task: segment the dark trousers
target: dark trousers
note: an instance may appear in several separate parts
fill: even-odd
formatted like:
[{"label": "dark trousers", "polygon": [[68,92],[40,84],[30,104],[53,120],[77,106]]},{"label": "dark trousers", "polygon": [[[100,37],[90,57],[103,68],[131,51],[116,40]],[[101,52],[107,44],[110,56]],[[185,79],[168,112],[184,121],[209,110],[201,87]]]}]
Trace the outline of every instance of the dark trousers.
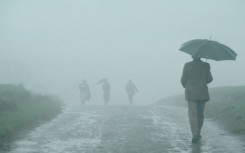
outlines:
[{"label": "dark trousers", "polygon": [[204,116],[205,102],[199,101],[188,101],[188,113],[189,119],[191,130],[193,137],[198,137],[200,135],[204,120]]}]

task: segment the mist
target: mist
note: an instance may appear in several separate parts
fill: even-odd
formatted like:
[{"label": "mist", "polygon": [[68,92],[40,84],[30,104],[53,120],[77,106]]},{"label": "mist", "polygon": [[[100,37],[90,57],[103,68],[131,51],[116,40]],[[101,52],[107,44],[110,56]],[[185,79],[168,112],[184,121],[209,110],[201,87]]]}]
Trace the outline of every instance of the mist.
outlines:
[{"label": "mist", "polygon": [[0,5],[0,74],[0,83],[21,84],[35,92],[46,94],[54,94],[59,96],[67,103],[79,104],[79,93],[78,86],[85,78],[90,86],[92,97],[90,104],[103,104],[101,85],[95,83],[102,78],[107,78],[111,86],[111,97],[110,104],[128,104],[125,89],[126,84],[130,78],[136,85],[139,91],[135,98],[135,104],[151,104],[164,97],[183,93],[184,91],[180,83],[180,78],[184,63],[191,60],[190,56],[178,50],[181,44],[192,39],[211,39],[227,45],[238,54],[236,61],[209,61],[214,80],[209,87],[245,85],[244,57],[245,28],[245,12],[244,8],[245,2],[241,0],[231,1],[213,0],[199,1],[192,0],[182,1],[160,0],[149,1],[129,0],[120,1],[106,0],[75,0],[71,1],[65,0],[44,0],[40,1],[24,0],[20,1],[16,0],[1,0]]}]

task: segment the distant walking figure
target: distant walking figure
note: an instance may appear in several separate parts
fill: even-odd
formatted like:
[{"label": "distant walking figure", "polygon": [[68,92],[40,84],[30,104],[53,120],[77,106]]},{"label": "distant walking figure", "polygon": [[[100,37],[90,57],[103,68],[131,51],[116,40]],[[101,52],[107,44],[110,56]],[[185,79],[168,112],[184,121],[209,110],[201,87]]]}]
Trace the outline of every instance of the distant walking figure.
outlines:
[{"label": "distant walking figure", "polygon": [[200,138],[201,140],[201,130],[203,125],[204,119],[204,114],[205,102],[209,101],[210,99],[208,91],[208,87],[207,84],[211,82],[212,82],[213,78],[210,71],[210,67],[209,63],[204,62],[199,59],[201,58],[197,58],[193,57],[193,61],[189,62],[184,65],[181,81],[182,84],[185,89],[185,99],[187,100],[188,104],[188,112],[192,135],[192,143],[197,143]]},{"label": "distant walking figure", "polygon": [[85,103],[85,102],[90,100],[91,96],[90,90],[88,85],[86,81],[87,80],[83,80],[83,81],[79,86],[80,93],[81,103],[83,106]]},{"label": "distant walking figure", "polygon": [[110,99],[110,87],[111,89],[109,82],[108,84],[108,80],[106,78],[102,85],[103,93],[104,100],[105,104],[109,104],[108,103]]},{"label": "distant walking figure", "polygon": [[126,91],[128,95],[129,103],[132,104],[133,97],[136,92],[138,92],[138,90],[135,85],[131,80],[129,80],[126,86]]}]

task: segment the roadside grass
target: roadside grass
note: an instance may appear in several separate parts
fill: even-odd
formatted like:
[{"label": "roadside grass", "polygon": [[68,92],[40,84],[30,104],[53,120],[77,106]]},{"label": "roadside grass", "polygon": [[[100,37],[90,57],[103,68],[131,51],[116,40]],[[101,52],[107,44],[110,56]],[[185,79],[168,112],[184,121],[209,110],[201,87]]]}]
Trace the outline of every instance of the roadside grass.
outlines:
[{"label": "roadside grass", "polygon": [[[206,104],[205,115],[208,118],[210,118],[220,123],[225,128],[230,131],[234,133],[241,133],[245,134],[245,86],[230,86],[226,87],[220,87],[212,88],[208,91],[210,91],[210,96],[211,100]],[[156,104],[159,105],[173,105],[187,107],[187,103],[184,98],[184,95],[178,95],[159,100]]]},{"label": "roadside grass", "polygon": [[215,120],[222,123],[224,127],[235,133],[245,133],[245,86],[234,86],[232,87],[224,87],[214,88],[210,90],[210,95],[212,99],[211,100],[206,107],[206,111],[205,112],[206,116]]},{"label": "roadside grass", "polygon": [[56,97],[48,95],[44,95],[34,94],[26,90],[23,86],[5,85],[0,85],[0,140],[5,141],[15,136],[19,132],[27,128],[31,127],[40,123],[40,122],[48,120],[54,117],[62,111],[62,102]]}]

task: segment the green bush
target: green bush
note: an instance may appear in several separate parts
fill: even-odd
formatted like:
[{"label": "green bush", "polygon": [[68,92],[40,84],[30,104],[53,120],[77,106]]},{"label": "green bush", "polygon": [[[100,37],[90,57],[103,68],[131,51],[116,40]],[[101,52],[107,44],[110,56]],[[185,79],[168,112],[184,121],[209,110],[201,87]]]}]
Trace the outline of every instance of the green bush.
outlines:
[{"label": "green bush", "polygon": [[206,108],[206,113],[205,111],[206,116],[214,119],[221,123],[227,128],[233,132],[245,132],[245,86],[236,86],[232,87],[224,87],[214,88],[210,90],[211,101],[208,104]]},{"label": "green bush", "polygon": [[10,137],[15,135],[19,131],[26,128],[36,124],[40,122],[40,121],[44,121],[54,117],[62,111],[62,102],[56,97],[48,95],[43,95],[33,94],[27,90],[21,85],[16,86],[7,84],[3,85],[0,85],[0,139],[2,140]]},{"label": "green bush", "polygon": [[[205,115],[207,117],[216,120],[216,121],[221,123],[224,127],[233,132],[240,133],[245,133],[245,86],[230,86],[228,87],[221,87],[211,88],[210,91],[210,96],[211,100],[206,104]],[[156,104],[161,105],[171,105],[182,106],[186,107],[187,103],[184,98],[184,95],[178,95],[159,100]]]}]

